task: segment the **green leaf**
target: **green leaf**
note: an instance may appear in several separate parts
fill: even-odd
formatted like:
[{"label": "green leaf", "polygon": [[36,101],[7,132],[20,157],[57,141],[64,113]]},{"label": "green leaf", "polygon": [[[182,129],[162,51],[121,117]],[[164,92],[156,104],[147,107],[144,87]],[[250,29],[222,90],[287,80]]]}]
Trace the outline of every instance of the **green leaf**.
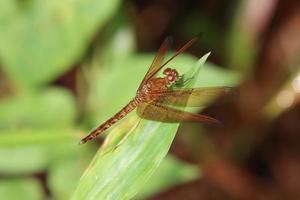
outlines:
[{"label": "green leaf", "polygon": [[194,180],[200,176],[199,172],[199,168],[200,167],[191,165],[192,164],[185,163],[169,155],[165,158],[156,171],[151,177],[148,182],[152,184],[145,184],[141,191],[138,194],[136,198],[139,199],[146,199],[151,196],[158,193],[166,190],[167,189],[175,186],[181,184]]},{"label": "green leaf", "polygon": [[229,32],[225,40],[227,44],[225,54],[228,61],[228,66],[239,71],[244,74],[249,74],[253,66],[255,66],[255,62],[259,47],[256,41],[257,36],[256,36],[258,27],[252,26],[253,30],[249,32],[248,26],[244,25],[247,23],[247,19],[244,14],[246,9],[247,3],[244,1],[239,1],[234,5],[235,9],[231,10],[235,12],[231,13],[233,17],[231,26]]},{"label": "green leaf", "polygon": [[82,148],[78,148],[78,145],[76,145],[76,151],[68,156],[56,161],[56,162],[51,165],[47,172],[47,178],[48,186],[54,199],[70,199],[72,193],[76,188],[78,182],[82,173],[84,172],[85,168],[91,160],[93,156],[97,149],[92,150],[89,146]]},{"label": "green leaf", "polygon": [[21,1],[1,0],[0,5],[0,56],[5,72],[9,75],[11,79],[17,83],[19,87],[26,87],[51,81],[71,67],[82,55],[94,34],[99,28],[103,26],[116,11],[120,4],[120,0],[80,0],[76,1],[72,0],[39,0]]},{"label": "green leaf", "polygon": [[[111,67],[111,63],[115,61],[125,57],[136,52],[136,38],[134,25],[127,16],[126,10],[120,10],[114,17],[110,22],[103,32],[102,38],[98,42],[95,46],[95,54],[93,55],[93,59],[96,59],[97,62],[101,61],[101,68],[106,67]],[[97,65],[100,63],[92,63]]]},{"label": "green leaf", "polygon": [[0,133],[0,157],[10,159],[2,159],[0,163],[0,174],[17,174],[34,173],[39,172],[44,170],[52,163],[59,159],[73,155],[78,151],[78,143],[79,135],[74,131],[66,129],[46,130],[41,129],[39,130],[23,130],[10,131],[6,131],[2,130]]},{"label": "green leaf", "polygon": [[74,125],[76,114],[76,110],[75,101],[72,95],[66,90],[59,88],[52,88],[40,92],[26,93],[22,93],[16,96],[8,97],[0,100],[0,128],[2,129],[13,128],[11,129],[20,128],[38,128],[71,127]]},{"label": "green leaf", "polygon": [[200,72],[198,78],[196,81],[195,85],[202,87],[219,86],[229,86],[233,87],[237,85],[240,82],[241,78],[241,74],[236,71],[232,70],[225,69],[217,66],[208,62],[207,62],[203,68],[201,70],[201,74]]},{"label": "green leaf", "polygon": [[0,195],[1,199],[12,200],[21,200],[19,199],[26,200],[40,200],[44,199],[43,189],[42,188],[37,180],[26,178],[28,179],[1,179],[0,182]]},{"label": "green leaf", "polygon": [[[94,158],[94,159],[81,178],[78,186],[73,196],[73,199],[130,199],[135,196],[138,191],[140,191],[146,182],[158,167],[161,162],[166,155],[175,136],[179,123],[174,124],[157,122],[145,120],[141,120],[136,128],[131,130],[127,133],[127,137],[125,141],[115,149],[111,151],[105,151],[105,145],[101,150]],[[200,68],[203,64],[208,56],[208,54],[200,59],[193,70],[195,72],[194,77],[197,77]],[[122,131],[117,127],[109,134],[117,134]],[[135,120],[140,120],[135,114]],[[189,69],[186,65],[184,69]],[[130,76],[135,78],[135,75]]]},{"label": "green leaf", "polygon": [[67,160],[62,160],[58,162],[52,167],[51,168],[48,173],[48,185],[55,199],[70,199],[70,196],[76,187],[76,185],[80,177],[80,174],[82,174],[84,170],[84,165],[80,165],[75,161],[77,160],[65,159]]}]

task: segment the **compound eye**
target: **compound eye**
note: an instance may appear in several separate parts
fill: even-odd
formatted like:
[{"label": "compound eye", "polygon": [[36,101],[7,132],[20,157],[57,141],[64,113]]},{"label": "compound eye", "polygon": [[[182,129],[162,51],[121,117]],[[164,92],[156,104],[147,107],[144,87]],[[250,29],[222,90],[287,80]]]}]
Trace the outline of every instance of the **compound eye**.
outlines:
[{"label": "compound eye", "polygon": [[172,71],[172,69],[168,68],[166,68],[163,72],[163,74],[167,75],[171,73]]}]

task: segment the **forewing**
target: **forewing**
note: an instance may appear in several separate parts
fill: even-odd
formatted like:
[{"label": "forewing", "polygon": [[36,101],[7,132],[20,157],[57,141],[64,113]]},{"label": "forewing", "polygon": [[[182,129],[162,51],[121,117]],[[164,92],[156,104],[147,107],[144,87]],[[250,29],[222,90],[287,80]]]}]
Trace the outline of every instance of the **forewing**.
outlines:
[{"label": "forewing", "polygon": [[196,37],[194,38],[189,41],[178,50],[174,53],[174,55],[170,58],[161,66],[160,67],[151,77],[148,78],[154,77],[152,76],[155,75],[155,73],[156,73],[162,68],[165,66],[176,57],[180,54],[187,50],[189,47],[197,41],[198,37]]},{"label": "forewing", "polygon": [[226,95],[232,93],[233,89],[229,87],[209,87],[205,88],[186,88],[174,90],[171,90],[163,91],[159,94],[155,94],[160,97],[158,97],[155,101],[160,104],[167,104],[184,107],[184,106],[197,107],[206,106],[210,103],[212,102],[219,97],[226,99]]},{"label": "forewing", "polygon": [[211,117],[199,114],[196,114],[168,107],[164,105],[151,103],[142,103],[138,106],[137,111],[138,115],[142,118],[155,121],[165,122],[169,123],[188,122],[197,122],[210,124],[215,123],[219,123],[219,121]]},{"label": "forewing", "polygon": [[163,61],[169,46],[170,41],[169,37],[168,39],[167,37],[161,45],[152,63],[143,79],[139,87],[139,88],[147,82],[150,78],[151,77],[155,74],[160,70],[163,63]]},{"label": "forewing", "polygon": [[159,49],[159,50],[150,67],[144,78],[139,87],[139,89],[150,79],[162,68],[166,65],[177,56],[189,48],[197,39],[197,38],[198,37],[194,38],[189,41],[177,51],[176,51],[174,55],[170,58],[163,64],[162,63],[164,59],[166,53],[168,49],[168,46],[169,42],[168,38],[164,41]]}]

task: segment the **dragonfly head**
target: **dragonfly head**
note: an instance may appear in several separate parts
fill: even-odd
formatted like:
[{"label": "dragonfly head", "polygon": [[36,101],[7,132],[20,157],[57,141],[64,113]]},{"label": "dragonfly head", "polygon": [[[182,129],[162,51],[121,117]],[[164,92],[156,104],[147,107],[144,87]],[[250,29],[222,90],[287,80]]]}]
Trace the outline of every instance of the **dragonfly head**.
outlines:
[{"label": "dragonfly head", "polygon": [[177,71],[175,69],[167,68],[163,71],[163,73],[165,76],[165,78],[168,84],[172,84],[176,82],[177,81],[179,76]]}]

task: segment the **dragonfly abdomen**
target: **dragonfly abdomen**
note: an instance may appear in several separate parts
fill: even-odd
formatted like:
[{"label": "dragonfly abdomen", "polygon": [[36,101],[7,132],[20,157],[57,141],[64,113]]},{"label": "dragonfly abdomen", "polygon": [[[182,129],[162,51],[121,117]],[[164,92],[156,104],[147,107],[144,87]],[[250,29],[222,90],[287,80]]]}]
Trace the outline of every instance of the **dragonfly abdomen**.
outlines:
[{"label": "dragonfly abdomen", "polygon": [[81,140],[80,144],[83,144],[90,140],[91,140],[100,134],[104,131],[109,128],[118,121],[125,117],[128,113],[135,109],[139,103],[139,102],[136,98],[132,100],[124,107],[117,113],[112,117],[102,124],[95,129],[87,136]]}]

